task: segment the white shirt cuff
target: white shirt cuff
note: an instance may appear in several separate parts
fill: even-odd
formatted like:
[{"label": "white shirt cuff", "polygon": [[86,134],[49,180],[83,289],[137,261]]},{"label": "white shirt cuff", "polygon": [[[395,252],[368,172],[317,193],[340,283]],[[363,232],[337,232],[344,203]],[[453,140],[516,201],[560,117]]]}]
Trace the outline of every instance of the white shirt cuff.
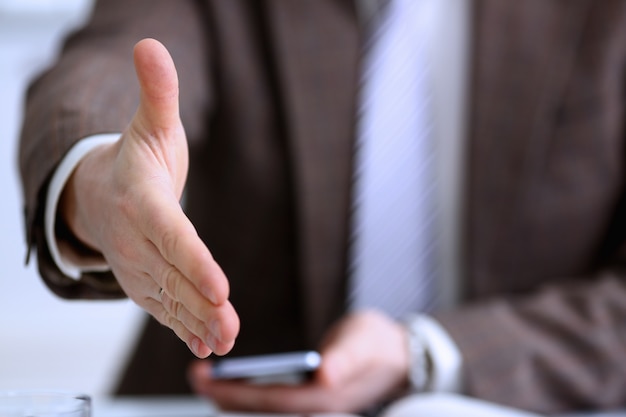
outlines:
[{"label": "white shirt cuff", "polygon": [[83,272],[101,272],[108,271],[109,267],[103,259],[87,258],[81,258],[74,253],[69,246],[58,241],[55,232],[55,225],[59,200],[62,192],[70,176],[78,164],[87,153],[99,146],[116,142],[121,137],[119,133],[101,134],[90,136],[78,142],[71,148],[54,173],[49,186],[46,202],[44,222],[46,240],[52,257],[58,268],[66,275],[74,279],[78,280]]},{"label": "white shirt cuff", "polygon": [[434,318],[424,315],[418,315],[412,325],[414,330],[420,333],[422,340],[429,355],[432,363],[432,372],[430,384],[431,390],[437,392],[448,392],[461,393],[463,389],[462,384],[463,379],[462,370],[462,355],[456,344],[445,329]]}]

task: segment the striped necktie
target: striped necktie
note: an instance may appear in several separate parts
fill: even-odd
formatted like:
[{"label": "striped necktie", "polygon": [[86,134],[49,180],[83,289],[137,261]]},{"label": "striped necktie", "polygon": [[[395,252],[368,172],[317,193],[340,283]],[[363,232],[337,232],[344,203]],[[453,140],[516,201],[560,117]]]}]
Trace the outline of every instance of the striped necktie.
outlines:
[{"label": "striped necktie", "polygon": [[366,48],[355,154],[350,272],[348,303],[351,309],[378,308],[399,319],[409,312],[432,310],[436,303],[435,209],[434,150],[431,143],[432,129],[427,54],[429,27],[429,0],[390,0],[371,29]]}]

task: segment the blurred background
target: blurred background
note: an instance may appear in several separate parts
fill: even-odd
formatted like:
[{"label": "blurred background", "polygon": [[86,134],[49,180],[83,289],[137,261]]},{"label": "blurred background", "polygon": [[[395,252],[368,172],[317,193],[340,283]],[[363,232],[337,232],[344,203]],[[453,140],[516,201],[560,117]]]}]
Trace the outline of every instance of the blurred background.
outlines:
[{"label": "blurred background", "polygon": [[0,188],[2,195],[0,212],[0,390],[11,389],[40,388],[82,391],[94,395],[104,395],[108,393],[124,362],[140,323],[139,310],[129,301],[84,302],[66,301],[58,298],[48,291],[36,272],[36,264],[24,265],[26,250],[17,161],[18,140],[25,91],[29,81],[54,60],[64,36],[85,19],[91,8],[92,0],[0,0]]}]

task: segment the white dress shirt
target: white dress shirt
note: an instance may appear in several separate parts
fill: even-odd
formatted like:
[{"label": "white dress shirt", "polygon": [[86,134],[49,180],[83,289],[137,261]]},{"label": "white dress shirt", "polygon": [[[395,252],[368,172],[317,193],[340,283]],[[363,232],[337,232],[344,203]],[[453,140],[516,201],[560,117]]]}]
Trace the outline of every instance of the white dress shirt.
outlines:
[{"label": "white dress shirt", "polygon": [[[433,43],[430,47],[430,59],[433,70],[433,86],[434,140],[437,150],[437,180],[439,188],[437,197],[440,217],[439,234],[441,243],[439,264],[442,277],[439,281],[439,307],[445,309],[454,306],[458,300],[460,285],[460,212],[463,196],[462,172],[466,114],[466,99],[471,33],[470,26],[471,0],[435,0]],[[103,259],[85,259],[75,254],[69,246],[57,240],[54,232],[58,202],[62,191],[71,174],[83,156],[96,147],[119,140],[120,133],[90,136],[77,143],[66,156],[53,175],[46,200],[45,223],[45,233],[52,257],[61,271],[74,279],[79,279],[82,272],[99,272],[109,270]],[[421,314],[419,328],[431,357],[433,370],[432,391],[462,391],[462,358],[457,346],[442,326],[430,317]],[[362,13],[367,13],[369,0],[359,0]]]}]

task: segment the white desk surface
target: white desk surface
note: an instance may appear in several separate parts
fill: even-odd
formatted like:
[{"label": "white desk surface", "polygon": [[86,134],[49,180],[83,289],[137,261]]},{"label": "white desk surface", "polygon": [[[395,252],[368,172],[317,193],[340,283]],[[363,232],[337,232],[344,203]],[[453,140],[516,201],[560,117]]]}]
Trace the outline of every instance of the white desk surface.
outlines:
[{"label": "white desk surface", "polygon": [[[179,397],[158,397],[104,398],[93,398],[92,417],[239,417],[297,417],[293,415],[282,415],[239,413],[221,413],[209,400],[188,396]],[[425,398],[412,402],[418,406],[402,410],[393,408],[387,413],[383,413],[383,417],[402,417],[406,416],[417,417],[427,416],[432,417],[503,417],[534,416],[536,415],[521,412],[463,397],[442,394],[433,397],[421,396]],[[626,410],[610,412],[569,414],[561,417],[626,417]],[[355,417],[343,414],[324,414],[317,417]]]},{"label": "white desk surface", "polygon": [[[217,417],[273,417],[298,417],[295,415],[289,415],[238,413],[227,413],[219,412],[209,401],[193,397],[169,397],[147,398],[138,397],[136,398],[94,398],[92,402],[92,417]],[[341,414],[324,414],[323,417],[355,417],[349,415]],[[315,417],[315,415],[306,415],[310,417]]]},{"label": "white desk surface", "polygon": [[170,397],[148,398],[139,397],[135,398],[99,398],[97,397],[92,399],[92,417],[200,417],[205,417],[217,415],[217,411],[210,402],[198,398],[190,397]]}]

